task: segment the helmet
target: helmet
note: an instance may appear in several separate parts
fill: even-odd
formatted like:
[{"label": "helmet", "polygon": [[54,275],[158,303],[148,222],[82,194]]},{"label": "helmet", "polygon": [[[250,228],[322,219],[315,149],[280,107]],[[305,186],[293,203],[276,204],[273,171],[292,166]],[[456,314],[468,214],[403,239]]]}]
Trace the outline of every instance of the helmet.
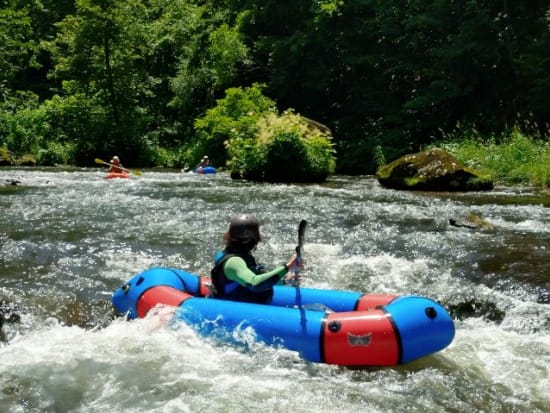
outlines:
[{"label": "helmet", "polygon": [[248,215],[236,215],[231,218],[229,229],[229,235],[230,239],[235,240],[245,245],[250,245],[255,246],[261,239],[259,229],[259,222],[254,216]]},{"label": "helmet", "polygon": [[119,161],[119,157],[115,155],[115,157],[114,155],[112,159],[115,160]]}]

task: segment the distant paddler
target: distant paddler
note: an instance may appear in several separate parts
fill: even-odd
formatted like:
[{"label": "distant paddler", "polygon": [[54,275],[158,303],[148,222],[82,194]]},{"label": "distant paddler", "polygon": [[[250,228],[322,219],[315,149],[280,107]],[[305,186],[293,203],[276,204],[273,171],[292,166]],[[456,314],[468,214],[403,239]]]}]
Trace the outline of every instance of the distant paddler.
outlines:
[{"label": "distant paddler", "polygon": [[98,158],[95,158],[95,163],[100,164],[106,165],[110,166],[110,167],[108,171],[110,173],[131,173],[138,176],[142,175],[142,172],[138,170],[132,170],[124,168],[121,163],[119,157],[115,155],[111,160],[110,162],[107,162]]},{"label": "distant paddler", "polygon": [[216,168],[210,166],[210,161],[208,156],[204,155],[200,162],[197,165],[194,170],[195,173],[202,174],[209,174],[216,173]]},{"label": "distant paddler", "polygon": [[124,168],[123,167],[118,156],[114,155],[110,161],[110,167],[108,171],[108,172],[119,173],[128,172],[128,170]]}]

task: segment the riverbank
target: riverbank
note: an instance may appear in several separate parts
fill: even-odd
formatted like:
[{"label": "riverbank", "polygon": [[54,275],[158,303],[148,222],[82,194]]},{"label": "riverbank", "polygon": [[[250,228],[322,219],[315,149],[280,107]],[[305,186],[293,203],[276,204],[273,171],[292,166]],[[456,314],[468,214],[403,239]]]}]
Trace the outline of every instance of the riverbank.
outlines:
[{"label": "riverbank", "polygon": [[468,166],[491,176],[498,183],[509,186],[516,185],[535,186],[546,189],[550,188],[550,141],[526,135],[514,129],[510,134],[499,137],[490,136],[490,137],[473,134],[466,137],[452,137],[448,140],[439,142],[432,146],[443,148]]}]

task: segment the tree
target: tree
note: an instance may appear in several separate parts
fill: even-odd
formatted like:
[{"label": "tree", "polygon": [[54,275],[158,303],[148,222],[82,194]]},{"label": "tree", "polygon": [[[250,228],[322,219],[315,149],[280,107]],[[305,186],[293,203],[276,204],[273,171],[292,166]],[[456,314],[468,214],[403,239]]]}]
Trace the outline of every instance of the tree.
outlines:
[{"label": "tree", "polygon": [[0,36],[3,40],[3,45],[0,49],[0,102],[4,102],[11,93],[15,87],[16,75],[28,67],[37,67],[38,63],[36,59],[37,48],[36,44],[32,42],[33,34],[30,18],[26,9],[18,9],[13,7],[0,8]]},{"label": "tree", "polygon": [[189,126],[193,125],[194,119],[202,115],[207,109],[215,104],[216,99],[222,97],[225,90],[232,86],[238,85],[237,77],[249,63],[248,56],[248,49],[243,42],[238,28],[231,24],[231,17],[224,7],[217,7],[206,2],[200,9],[200,22],[193,27],[193,31],[182,50],[177,73],[172,80],[172,86],[174,97],[170,104],[186,116]]},{"label": "tree", "polygon": [[[124,147],[126,152],[126,158],[137,156],[141,148],[140,138],[144,133],[147,117],[146,103],[157,80],[149,75],[145,64],[150,48],[150,38],[147,33],[147,10],[140,0],[123,0],[114,2],[106,0],[76,0],[76,14],[66,16],[58,25],[59,31],[57,37],[49,45],[55,65],[50,77],[62,80],[64,94],[68,96],[77,94],[90,101],[84,106],[95,106],[106,115],[104,128],[89,131],[88,141],[102,152]],[[93,160],[92,154],[83,152],[82,156]],[[81,136],[74,136],[74,140],[81,140]]]}]

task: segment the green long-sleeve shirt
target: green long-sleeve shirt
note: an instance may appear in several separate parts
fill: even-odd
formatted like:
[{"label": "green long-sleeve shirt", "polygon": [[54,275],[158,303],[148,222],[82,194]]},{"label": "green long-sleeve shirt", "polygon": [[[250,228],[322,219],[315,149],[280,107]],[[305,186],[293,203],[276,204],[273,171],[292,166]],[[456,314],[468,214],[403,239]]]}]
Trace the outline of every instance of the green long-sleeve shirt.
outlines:
[{"label": "green long-sleeve shirt", "polygon": [[276,275],[279,276],[281,284],[283,278],[288,272],[286,266],[282,265],[268,272],[260,274],[256,274],[248,268],[245,261],[241,257],[233,256],[228,259],[224,264],[223,270],[227,278],[243,286],[257,286]]}]

